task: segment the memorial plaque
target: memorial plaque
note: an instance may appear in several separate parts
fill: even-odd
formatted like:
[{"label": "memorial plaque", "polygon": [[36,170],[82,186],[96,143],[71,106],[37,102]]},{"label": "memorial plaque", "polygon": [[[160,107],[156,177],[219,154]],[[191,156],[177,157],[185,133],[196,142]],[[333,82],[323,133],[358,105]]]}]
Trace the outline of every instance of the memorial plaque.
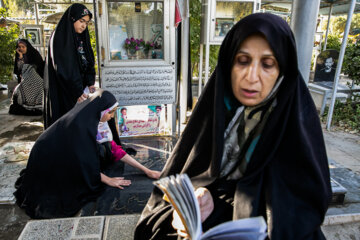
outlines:
[{"label": "memorial plaque", "polygon": [[133,105],[171,104],[175,102],[175,70],[170,66],[163,66],[161,67],[137,67],[115,68],[105,68],[102,72],[102,88],[109,91],[115,95],[120,105],[126,106]]},{"label": "memorial plaque", "polygon": [[316,65],[314,78],[314,82],[333,82],[334,80],[339,54],[340,53],[336,50],[328,50],[321,52],[318,56],[316,61]]}]

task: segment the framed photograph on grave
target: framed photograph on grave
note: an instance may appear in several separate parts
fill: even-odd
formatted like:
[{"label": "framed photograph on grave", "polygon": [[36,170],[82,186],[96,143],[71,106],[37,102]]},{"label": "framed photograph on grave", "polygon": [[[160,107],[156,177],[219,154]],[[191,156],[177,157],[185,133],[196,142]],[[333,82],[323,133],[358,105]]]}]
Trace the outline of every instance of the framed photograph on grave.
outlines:
[{"label": "framed photograph on grave", "polygon": [[23,37],[29,41],[32,45],[34,47],[42,47],[43,45],[43,25],[21,25],[22,29]]}]

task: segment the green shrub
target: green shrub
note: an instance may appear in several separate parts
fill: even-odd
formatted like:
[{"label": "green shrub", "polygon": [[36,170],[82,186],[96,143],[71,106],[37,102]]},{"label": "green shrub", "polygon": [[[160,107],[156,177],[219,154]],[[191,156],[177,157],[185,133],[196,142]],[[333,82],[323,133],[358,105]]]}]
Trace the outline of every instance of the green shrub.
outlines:
[{"label": "green shrub", "polygon": [[[16,25],[14,25],[10,27],[0,27],[0,82],[3,83],[7,83],[12,77],[13,68],[15,52],[16,42],[18,38],[19,34],[19,27]],[[7,16],[6,11],[4,8],[0,8],[0,15],[3,16]]]},{"label": "green shrub", "polygon": [[[326,49],[333,49],[335,50],[340,51],[341,45],[341,40],[340,42],[341,37],[338,35],[329,34],[327,40],[327,44]],[[321,45],[323,49],[323,47],[325,43],[325,39],[321,42],[323,43]]]},{"label": "green shrub", "polygon": [[[333,113],[332,118],[332,124],[346,131],[351,132],[360,132],[360,103],[359,101],[355,101],[352,99],[348,98],[346,102],[344,103],[339,102],[341,101],[336,101],[335,104]],[[328,107],[325,111],[324,115],[322,117],[322,121],[326,123],[328,112]]]},{"label": "green shrub", "polygon": [[349,76],[349,78],[353,80],[355,84],[360,85],[360,43],[358,42],[354,44],[349,44],[347,48],[346,49],[344,59],[344,63],[342,68],[343,72]]}]

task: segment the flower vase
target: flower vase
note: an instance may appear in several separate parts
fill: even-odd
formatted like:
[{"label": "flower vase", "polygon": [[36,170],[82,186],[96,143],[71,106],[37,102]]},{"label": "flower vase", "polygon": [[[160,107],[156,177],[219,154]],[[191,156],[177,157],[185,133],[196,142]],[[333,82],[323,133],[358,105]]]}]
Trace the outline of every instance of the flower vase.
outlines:
[{"label": "flower vase", "polygon": [[146,59],[150,58],[148,57],[149,53],[149,50],[145,50],[143,51],[144,53],[144,58]]},{"label": "flower vase", "polygon": [[134,49],[128,49],[127,53],[128,57],[128,59],[133,59],[131,60],[136,59],[136,50]]},{"label": "flower vase", "polygon": [[136,54],[136,59],[143,59],[144,57],[143,56],[143,52],[141,51],[137,51]]}]

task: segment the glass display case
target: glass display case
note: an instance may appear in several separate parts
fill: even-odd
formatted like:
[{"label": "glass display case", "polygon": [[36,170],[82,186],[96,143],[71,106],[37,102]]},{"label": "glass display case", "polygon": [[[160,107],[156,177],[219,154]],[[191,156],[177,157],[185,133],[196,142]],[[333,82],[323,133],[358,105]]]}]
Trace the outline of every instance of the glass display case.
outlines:
[{"label": "glass display case", "polygon": [[260,6],[260,0],[203,0],[203,7],[202,12],[203,14],[202,23],[204,27],[202,29],[201,42],[206,45],[207,39],[210,44],[221,44],[222,41],[227,33],[232,27],[235,24],[244,17],[259,10]]},{"label": "glass display case", "polygon": [[173,13],[175,12],[175,1],[171,0],[144,0],[140,1],[126,0],[100,0],[96,2],[96,17],[98,55],[100,74],[100,80],[101,88],[105,89],[113,93],[121,106],[171,104],[175,102],[176,90],[176,59],[175,18]]},{"label": "glass display case", "polygon": [[107,1],[108,17],[108,29],[109,51],[109,60],[128,60],[151,59],[164,59],[164,30],[164,4],[160,1],[125,2],[113,1]]}]

